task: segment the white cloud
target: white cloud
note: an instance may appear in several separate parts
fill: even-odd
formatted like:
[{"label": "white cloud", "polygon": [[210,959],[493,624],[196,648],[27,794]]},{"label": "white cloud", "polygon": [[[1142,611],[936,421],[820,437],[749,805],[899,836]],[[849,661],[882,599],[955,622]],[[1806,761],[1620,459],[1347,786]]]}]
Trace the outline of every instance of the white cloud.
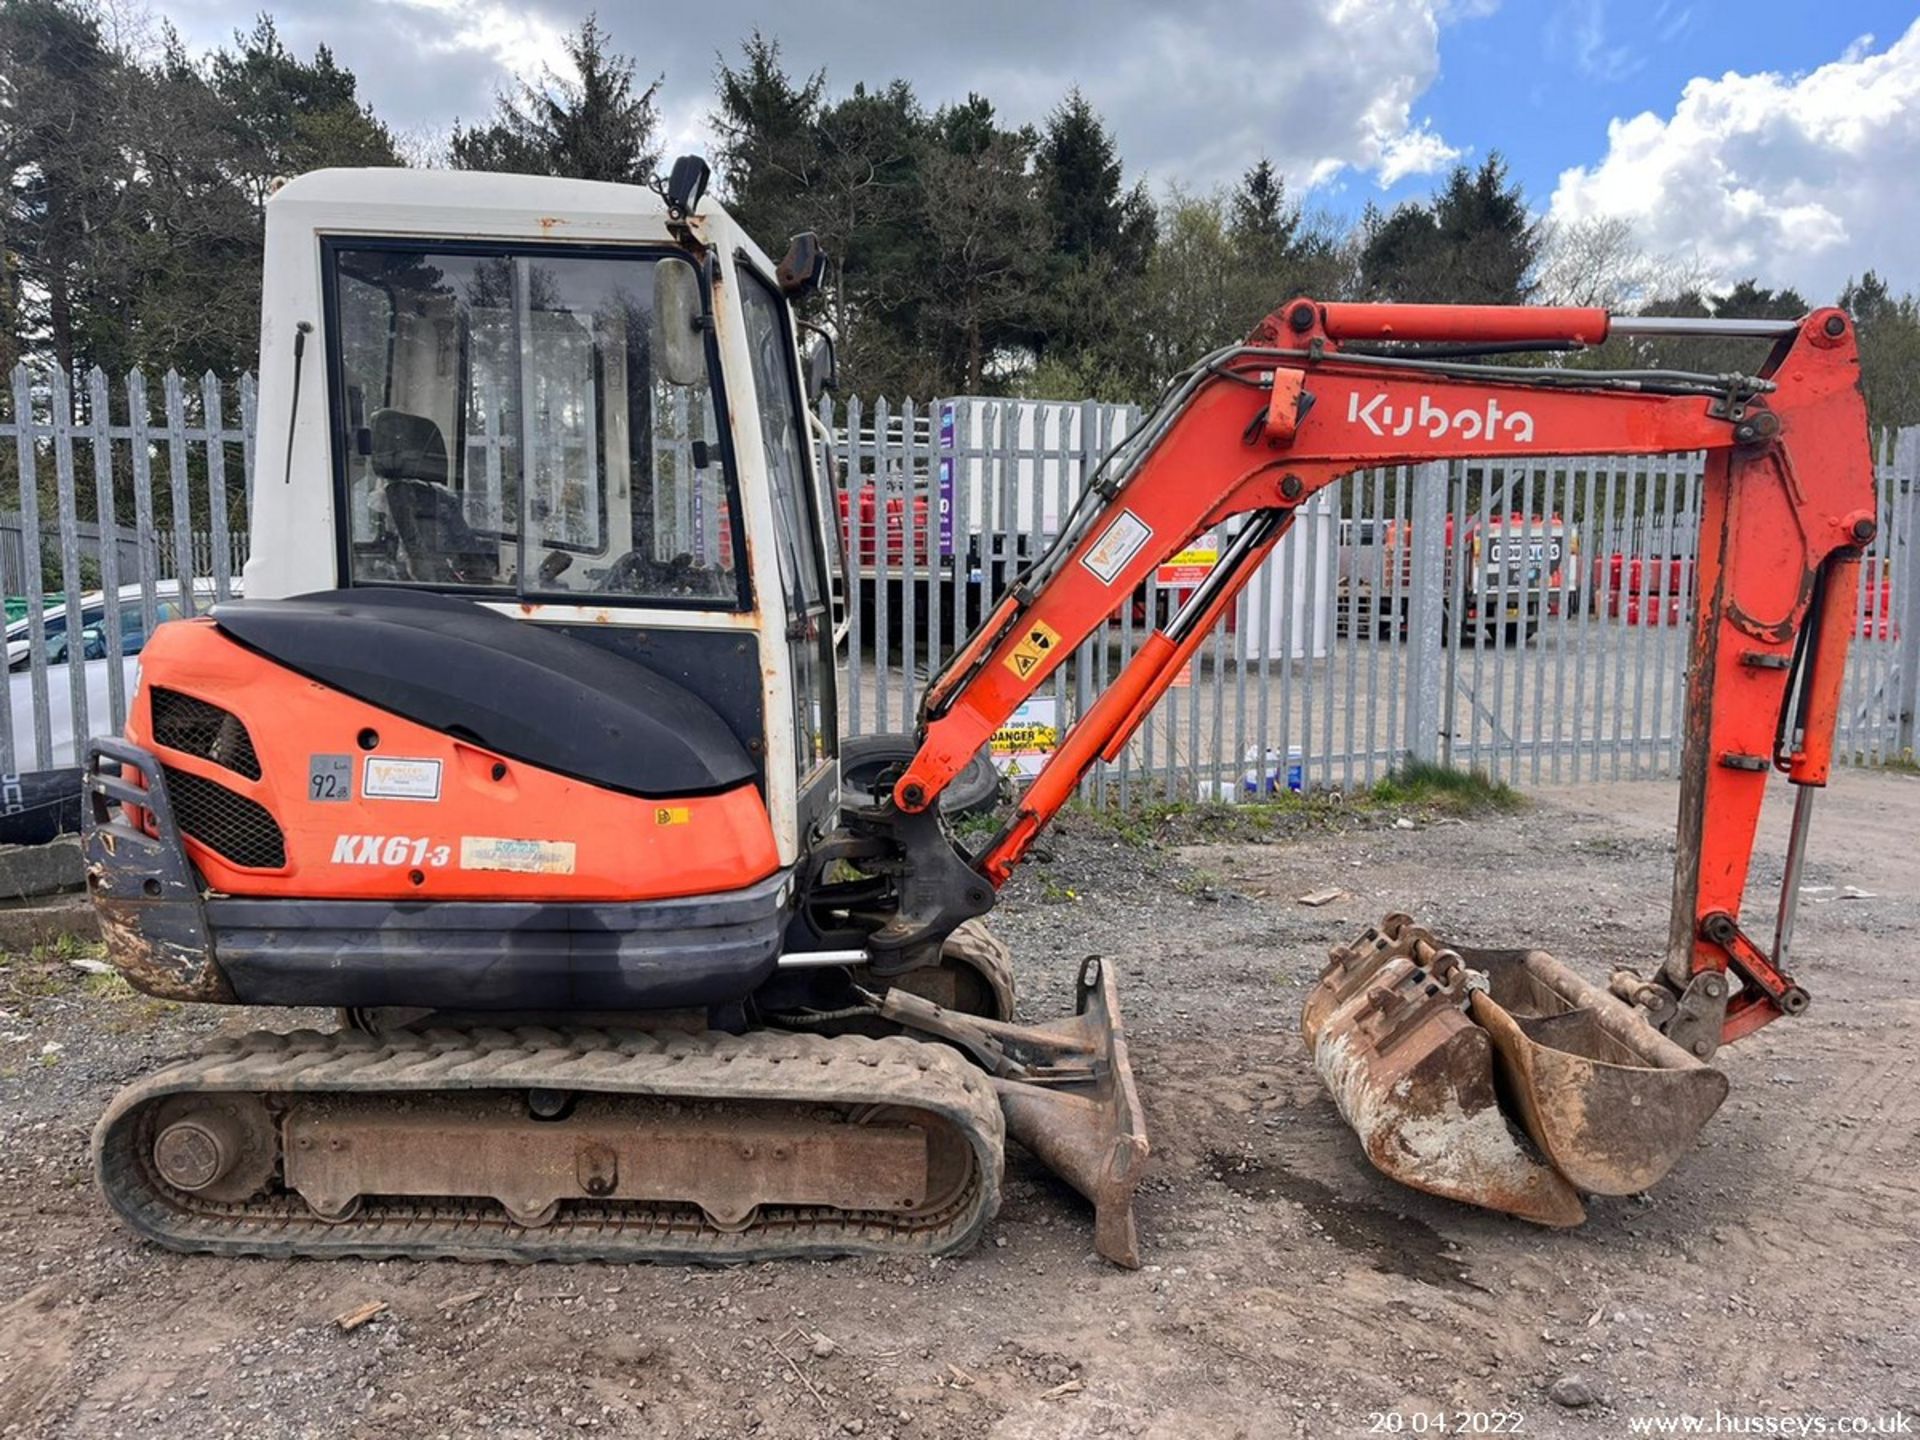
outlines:
[{"label": "white cloud", "polygon": [[1418,102],[1438,76],[1441,26],[1487,12],[1488,0],[1463,8],[1446,0],[1336,0],[1288,8],[1281,49],[1263,42],[1275,22],[1267,10],[1236,0],[1189,0],[1176,15],[1154,0],[1120,0],[1103,12],[1099,27],[1079,26],[1065,47],[1009,44],[1015,31],[1033,22],[1012,16],[1022,0],[1002,0],[1008,9],[991,48],[971,70],[958,55],[950,57],[946,89],[976,89],[994,98],[1010,120],[1041,120],[1069,83],[1076,83],[1109,121],[1131,170],[1193,189],[1233,181],[1259,156],[1270,158],[1298,193],[1333,183],[1349,171],[1374,176],[1383,184],[1441,169],[1460,154],[1416,114]]},{"label": "white cloud", "polygon": [[1872,267],[1900,288],[1920,283],[1914,236],[1920,229],[1920,84],[1920,20],[1878,54],[1869,36],[1853,43],[1838,60],[1801,75],[1728,73],[1689,81],[1669,118],[1647,113],[1609,123],[1607,153],[1597,164],[1563,171],[1551,201],[1551,217],[1569,223],[1602,215],[1627,218],[1650,251],[1693,255],[1722,282],[1751,274],[1772,285],[1792,284],[1816,304],[1832,300],[1847,277]]},{"label": "white cloud", "polygon": [[563,74],[570,73],[570,63],[564,47],[565,27],[529,9],[492,0],[380,0],[394,9],[431,17],[429,48],[438,53],[476,52],[487,57],[511,75],[535,81],[548,69]]},{"label": "white cloud", "polygon": [[1435,173],[1458,159],[1463,151],[1448,144],[1429,127],[1423,126],[1390,138],[1381,149],[1377,169],[1377,183],[1384,189],[1409,176]]}]

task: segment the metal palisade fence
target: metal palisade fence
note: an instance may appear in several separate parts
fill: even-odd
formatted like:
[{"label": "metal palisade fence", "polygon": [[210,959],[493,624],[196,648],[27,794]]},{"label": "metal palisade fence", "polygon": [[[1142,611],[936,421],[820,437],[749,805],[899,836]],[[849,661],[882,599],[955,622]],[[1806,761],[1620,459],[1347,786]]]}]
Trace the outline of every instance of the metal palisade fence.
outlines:
[{"label": "metal palisade fence", "polygon": [[198,613],[232,594],[246,556],[246,500],[253,477],[255,390],[251,376],[227,383],[210,374],[192,382],[171,371],[155,383],[138,371],[116,380],[95,369],[77,396],[65,376],[20,367],[9,378],[10,405],[0,408],[0,579],[7,599],[10,704],[0,711],[0,760],[6,776],[72,765],[84,738],[122,726],[146,635],[162,621]]},{"label": "metal palisade fence", "polygon": [[[1371,784],[1408,759],[1479,770],[1520,785],[1671,775],[1678,769],[1703,456],[1474,461],[1360,472],[1316,496],[1116,762],[1098,767],[1082,788],[1096,804],[1254,799],[1282,788],[1351,788]],[[1049,543],[1099,459],[1141,419],[1132,407],[965,397],[931,403],[821,405],[837,473],[849,635],[843,726],[850,731],[911,731],[925,681],[1028,561]],[[1879,437],[1880,529],[1865,558],[1838,751],[1850,763],[1912,759],[1920,674],[1920,570],[1913,562],[1920,518],[1920,430]],[[1056,739],[1210,571],[1229,535],[1204,535],[1158,570],[1054,675],[994,744],[1003,769],[1030,775]]]},{"label": "metal palisade fence", "polygon": [[[1457,464],[1361,472],[1315,498],[1121,756],[1087,778],[1084,796],[1098,804],[1254,799],[1283,788],[1369,785],[1409,757],[1531,783],[1667,775],[1678,765],[1701,460],[1684,456]],[[246,553],[245,514],[253,476],[253,381],[91,374],[83,392],[20,368],[0,405],[0,573],[9,605],[10,706],[0,714],[0,767],[7,776],[70,765],[83,738],[122,725],[144,636],[161,620],[197,613],[234,592]],[[930,402],[822,402],[817,433],[834,476],[844,610],[843,730],[911,730],[924,683],[1017,574],[1049,544],[1095,466],[1142,418],[1133,406],[961,397]],[[1915,567],[1920,430],[1885,437],[1879,457],[1881,521],[1864,566],[1839,750],[1850,763],[1911,758],[1920,672],[1920,567]],[[1002,768],[1028,776],[1144,640],[1204,580],[1229,536],[1203,535],[1159,570],[1057,671],[994,743]]]}]

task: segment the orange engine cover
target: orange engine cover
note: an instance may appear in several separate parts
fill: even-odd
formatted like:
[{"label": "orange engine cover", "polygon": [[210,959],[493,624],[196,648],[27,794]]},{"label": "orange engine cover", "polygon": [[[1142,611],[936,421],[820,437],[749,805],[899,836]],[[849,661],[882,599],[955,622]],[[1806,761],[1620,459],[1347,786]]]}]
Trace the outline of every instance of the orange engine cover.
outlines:
[{"label": "orange engine cover", "polygon": [[126,725],[129,740],[152,751],[167,769],[169,789],[190,856],[212,890],[233,895],[324,899],[630,901],[724,892],[765,880],[779,865],[774,837],[762,797],[751,782],[711,795],[653,799],[613,791],[519,761],[426,727],[294,672],[232,641],[209,619],[167,623],[156,630],[141,658],[141,684]]}]

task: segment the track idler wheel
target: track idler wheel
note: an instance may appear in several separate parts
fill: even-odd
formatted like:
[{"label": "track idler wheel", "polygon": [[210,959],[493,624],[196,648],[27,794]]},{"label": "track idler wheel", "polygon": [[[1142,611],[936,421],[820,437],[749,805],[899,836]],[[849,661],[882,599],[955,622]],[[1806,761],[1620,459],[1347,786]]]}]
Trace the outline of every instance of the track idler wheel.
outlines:
[{"label": "track idler wheel", "polygon": [[249,1095],[175,1097],[159,1107],[154,1119],[151,1157],[155,1174],[172,1189],[211,1201],[237,1202],[255,1195],[271,1178],[276,1167],[278,1143],[274,1125],[263,1104]]},{"label": "track idler wheel", "polygon": [[1656,1183],[1689,1147],[1726,1094],[1726,1078],[1670,1042],[1634,1009],[1586,982],[1544,951],[1451,949],[1397,913],[1335,951],[1303,1010],[1302,1027],[1318,1070],[1374,1165],[1392,1178],[1424,1190],[1552,1225],[1577,1225],[1584,1217],[1581,1194],[1632,1194]]}]

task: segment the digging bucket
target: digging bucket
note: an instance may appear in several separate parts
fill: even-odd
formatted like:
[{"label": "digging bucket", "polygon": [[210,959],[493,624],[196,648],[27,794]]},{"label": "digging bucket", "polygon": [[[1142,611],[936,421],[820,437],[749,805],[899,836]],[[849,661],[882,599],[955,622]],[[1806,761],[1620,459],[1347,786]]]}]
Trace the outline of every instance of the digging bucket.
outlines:
[{"label": "digging bucket", "polygon": [[1376,1168],[1409,1186],[1556,1226],[1577,1225],[1584,1217],[1581,1194],[1631,1194],[1657,1182],[1689,1146],[1727,1092],[1725,1078],[1669,1041],[1630,1008],[1542,951],[1450,949],[1404,915],[1394,914],[1333,953],[1302,1011],[1302,1029],[1321,1077]]}]

